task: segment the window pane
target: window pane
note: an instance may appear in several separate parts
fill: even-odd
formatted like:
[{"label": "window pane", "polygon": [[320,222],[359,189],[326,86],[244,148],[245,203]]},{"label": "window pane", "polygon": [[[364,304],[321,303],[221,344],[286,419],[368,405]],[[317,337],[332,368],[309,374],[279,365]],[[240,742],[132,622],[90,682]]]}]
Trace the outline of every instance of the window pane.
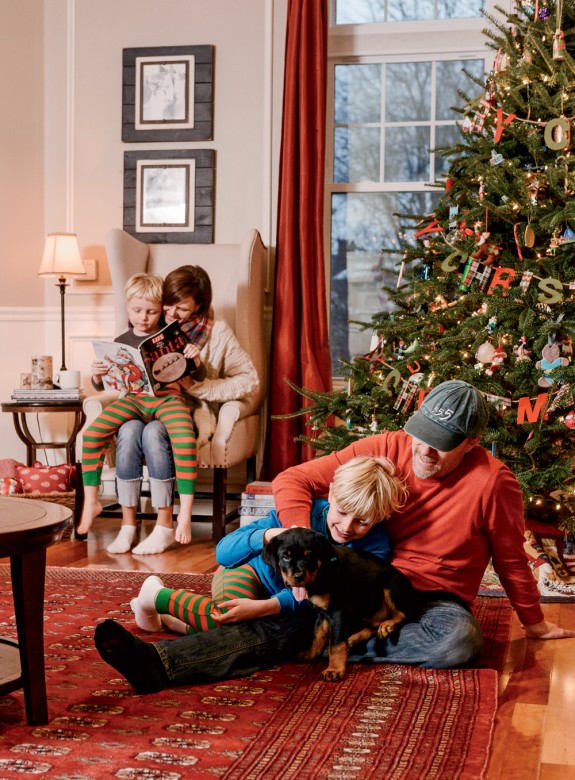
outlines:
[{"label": "window pane", "polygon": [[388,17],[387,21],[406,21],[434,19],[434,4],[433,0],[389,0],[388,5]]},{"label": "window pane", "polygon": [[476,18],[481,16],[481,12],[485,7],[485,0],[437,0],[437,12],[434,0],[336,0],[336,24],[363,24],[387,22],[395,22],[434,19]]},{"label": "window pane", "polygon": [[334,132],[334,183],[355,183],[363,181],[369,181],[376,182],[380,180],[380,128],[336,128]]},{"label": "window pane", "polygon": [[386,0],[336,0],[336,24],[371,23],[380,23],[386,21],[384,16],[385,10]]},{"label": "window pane", "polygon": [[407,62],[406,63],[388,64],[386,68],[386,96],[385,121],[389,122],[406,121],[429,121],[431,114],[431,62]]},{"label": "window pane", "polygon": [[332,370],[336,373],[340,358],[345,360],[368,351],[371,338],[371,331],[361,332],[358,326],[349,324],[349,319],[369,323],[373,314],[393,308],[381,288],[385,286],[394,287],[397,283],[401,255],[381,254],[380,249],[400,246],[398,237],[400,227],[395,213],[427,214],[433,211],[440,193],[337,193],[332,195],[331,226],[331,285],[330,308],[330,342],[332,358]]},{"label": "window pane", "polygon": [[[435,147],[439,148],[444,147],[451,147],[461,142],[461,138],[460,133],[455,125],[448,126],[438,126],[436,129],[436,138]],[[442,175],[447,173],[450,166],[450,159],[435,153],[435,162],[434,179],[438,178]]]},{"label": "window pane", "polygon": [[462,105],[461,97],[457,93],[458,88],[470,97],[476,96],[481,89],[465,74],[463,69],[482,81],[484,77],[484,60],[469,60],[441,61],[437,63],[436,88],[436,120],[460,118],[452,110],[453,106]]},{"label": "window pane", "polygon": [[381,112],[381,64],[366,64],[364,65],[336,65],[335,70],[335,123],[339,124],[380,122]]},{"label": "window pane", "polygon": [[393,128],[386,128],[384,157],[385,163],[384,181],[389,182],[422,181],[426,182],[430,180],[430,132],[429,127],[401,127]]},{"label": "window pane", "polygon": [[481,16],[481,11],[485,9],[485,0],[438,0],[438,18],[442,19],[465,18],[473,18]]}]

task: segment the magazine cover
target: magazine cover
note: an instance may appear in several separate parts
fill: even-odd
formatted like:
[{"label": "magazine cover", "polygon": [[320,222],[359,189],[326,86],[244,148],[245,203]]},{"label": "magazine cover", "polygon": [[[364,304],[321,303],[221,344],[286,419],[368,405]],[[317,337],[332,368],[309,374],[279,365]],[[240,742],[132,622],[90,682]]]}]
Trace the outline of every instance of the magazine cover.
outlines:
[{"label": "magazine cover", "polygon": [[186,359],[183,353],[184,348],[188,342],[178,323],[174,322],[166,326],[157,333],[144,340],[137,349],[117,342],[92,341],[97,359],[104,361],[109,365],[108,373],[102,377],[104,387],[108,390],[130,393],[154,395],[163,387],[172,387],[176,390],[180,388],[180,381],[194,373],[196,369],[194,361]]}]

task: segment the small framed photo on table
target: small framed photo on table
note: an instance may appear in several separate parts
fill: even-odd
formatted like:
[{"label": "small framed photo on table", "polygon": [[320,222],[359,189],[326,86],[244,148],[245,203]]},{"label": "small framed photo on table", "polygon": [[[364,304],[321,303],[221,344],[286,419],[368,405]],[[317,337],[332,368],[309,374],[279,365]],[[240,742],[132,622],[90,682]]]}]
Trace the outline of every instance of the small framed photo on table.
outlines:
[{"label": "small framed photo on table", "polygon": [[142,241],[149,243],[212,243],[214,222],[214,150],[147,150],[124,153],[124,230]]},{"label": "small framed photo on table", "polygon": [[128,142],[209,140],[213,138],[213,86],[212,81],[213,59],[213,47],[209,45],[123,49],[123,81],[122,140]]}]

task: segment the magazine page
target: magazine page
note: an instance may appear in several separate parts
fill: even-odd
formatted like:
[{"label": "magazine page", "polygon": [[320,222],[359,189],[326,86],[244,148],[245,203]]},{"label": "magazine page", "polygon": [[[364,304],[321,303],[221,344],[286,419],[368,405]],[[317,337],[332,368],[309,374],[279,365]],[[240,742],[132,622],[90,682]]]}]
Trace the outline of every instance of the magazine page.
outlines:
[{"label": "magazine page", "polygon": [[197,371],[195,361],[186,359],[183,353],[188,341],[185,335],[176,321],[165,326],[162,330],[146,339],[140,345],[140,350],[147,373],[154,391],[161,388],[170,387],[175,390],[184,389],[190,384],[185,380]]},{"label": "magazine page", "polygon": [[106,363],[109,367],[108,372],[102,378],[105,389],[120,392],[124,394],[129,393],[154,395],[142,358],[139,351],[127,345],[118,342],[100,341],[93,341],[92,345],[97,359]]}]

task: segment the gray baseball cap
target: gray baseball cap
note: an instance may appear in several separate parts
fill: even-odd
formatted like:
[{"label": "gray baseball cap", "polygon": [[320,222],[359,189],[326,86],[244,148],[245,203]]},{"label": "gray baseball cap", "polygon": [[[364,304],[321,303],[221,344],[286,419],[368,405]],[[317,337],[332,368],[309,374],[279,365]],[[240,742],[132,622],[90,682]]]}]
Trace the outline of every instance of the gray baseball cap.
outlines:
[{"label": "gray baseball cap", "polygon": [[467,437],[480,435],[486,428],[488,420],[488,409],[484,394],[466,382],[458,380],[451,380],[442,383],[431,391],[424,400],[419,410],[413,414],[404,426],[404,431],[438,451],[449,452],[461,444]]}]

